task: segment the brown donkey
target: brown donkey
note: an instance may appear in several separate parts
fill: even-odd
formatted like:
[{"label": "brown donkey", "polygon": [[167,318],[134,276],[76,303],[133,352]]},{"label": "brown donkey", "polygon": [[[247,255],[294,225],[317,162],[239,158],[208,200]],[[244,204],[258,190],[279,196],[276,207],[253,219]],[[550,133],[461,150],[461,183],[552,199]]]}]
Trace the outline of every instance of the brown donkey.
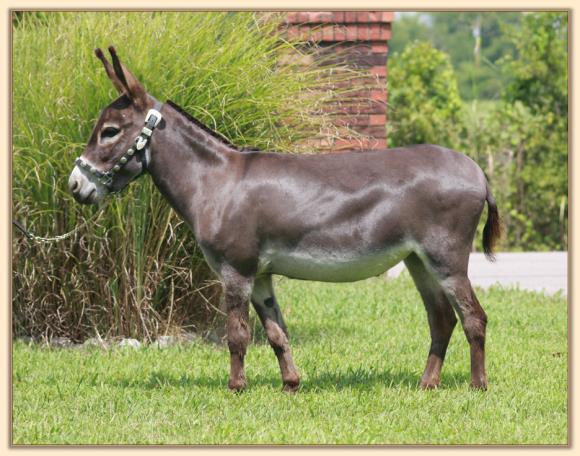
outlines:
[{"label": "brown donkey", "polygon": [[484,360],[486,316],[475,295],[467,275],[468,260],[478,222],[487,201],[488,217],[483,234],[483,247],[489,258],[500,231],[497,207],[482,169],[466,156],[439,146],[421,145],[386,150],[336,154],[298,155],[249,151],[237,148],[187,114],[172,102],[158,103],[120,62],[111,46],[112,66],[99,49],[95,52],[121,96],[105,108],[69,179],[69,187],[77,202],[97,204],[109,193],[120,191],[139,175],[149,173],[159,190],[190,227],[211,268],[223,282],[227,321],[227,337],[231,360],[229,387],[235,391],[245,388],[244,358],[250,338],[249,301],[254,305],[280,366],[285,391],[295,391],[300,384],[289,346],[287,329],[272,287],[272,274],[299,279],[335,282],[355,281],[381,274],[403,259],[423,299],[430,327],[431,345],[420,387],[437,388],[446,351],[458,314],[471,350],[471,385],[485,390],[487,384]]}]

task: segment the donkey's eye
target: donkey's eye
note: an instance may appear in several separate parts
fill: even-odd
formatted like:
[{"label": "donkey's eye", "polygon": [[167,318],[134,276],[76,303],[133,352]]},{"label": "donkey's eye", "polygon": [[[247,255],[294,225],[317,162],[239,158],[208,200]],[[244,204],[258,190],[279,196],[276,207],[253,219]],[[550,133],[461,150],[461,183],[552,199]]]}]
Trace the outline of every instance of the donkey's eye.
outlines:
[{"label": "donkey's eye", "polygon": [[120,133],[120,129],[113,127],[107,127],[101,131],[101,138],[105,139],[110,138],[112,138],[116,136]]}]

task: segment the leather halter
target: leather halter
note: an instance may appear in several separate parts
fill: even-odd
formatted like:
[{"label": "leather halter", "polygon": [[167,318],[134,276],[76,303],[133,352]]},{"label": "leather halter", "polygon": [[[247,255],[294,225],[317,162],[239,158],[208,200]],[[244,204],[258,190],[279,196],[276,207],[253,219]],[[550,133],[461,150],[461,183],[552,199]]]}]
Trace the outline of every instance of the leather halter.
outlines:
[{"label": "leather halter", "polygon": [[154,108],[149,110],[145,119],[145,124],[139,135],[135,140],[134,145],[129,148],[113,165],[108,171],[101,171],[80,156],[75,160],[75,164],[84,169],[96,177],[99,182],[108,189],[110,193],[115,193],[112,189],[114,176],[119,173],[138,153],[145,152],[142,158],[142,170],[135,178],[139,177],[146,172],[148,159],[147,155],[149,143],[151,139],[153,132],[162,119],[161,110],[163,104],[156,100]]}]

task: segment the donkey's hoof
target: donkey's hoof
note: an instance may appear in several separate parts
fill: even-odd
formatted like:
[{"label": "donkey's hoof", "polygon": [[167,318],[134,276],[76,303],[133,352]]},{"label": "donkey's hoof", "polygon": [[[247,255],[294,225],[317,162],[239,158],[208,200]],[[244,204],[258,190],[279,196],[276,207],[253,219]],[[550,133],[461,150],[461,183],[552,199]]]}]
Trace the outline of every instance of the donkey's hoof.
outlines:
[{"label": "donkey's hoof", "polygon": [[232,391],[238,393],[243,392],[247,387],[247,385],[245,381],[239,381],[241,380],[236,381],[230,380],[228,384],[228,388]]},{"label": "donkey's hoof", "polygon": [[431,390],[438,389],[440,385],[440,381],[426,380],[422,380],[420,384],[420,389],[425,390]]},{"label": "donkey's hoof", "polygon": [[285,382],[283,388],[283,392],[292,393],[296,393],[299,389],[300,384],[299,381],[295,381],[297,382]]},{"label": "donkey's hoof", "polygon": [[473,389],[483,391],[487,391],[487,377],[484,372],[484,374],[480,375],[472,375],[470,387]]},{"label": "donkey's hoof", "polygon": [[420,389],[425,390],[429,390],[438,389],[440,385],[440,380],[439,376],[429,374],[428,372],[427,374],[422,376],[420,383]]},{"label": "donkey's hoof", "polygon": [[471,389],[479,391],[487,391],[488,386],[486,381],[472,381],[470,385]]}]

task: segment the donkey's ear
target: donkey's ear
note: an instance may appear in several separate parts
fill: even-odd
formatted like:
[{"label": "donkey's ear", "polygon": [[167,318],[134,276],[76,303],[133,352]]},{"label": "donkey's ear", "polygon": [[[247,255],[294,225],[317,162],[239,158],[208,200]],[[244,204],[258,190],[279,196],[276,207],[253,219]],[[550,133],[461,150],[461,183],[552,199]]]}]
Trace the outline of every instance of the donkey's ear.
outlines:
[{"label": "donkey's ear", "polygon": [[115,74],[122,83],[127,93],[135,105],[142,108],[145,108],[147,101],[146,91],[140,83],[130,71],[123,65],[121,63],[113,46],[109,46],[109,51],[113,61],[113,66]]},{"label": "donkey's ear", "polygon": [[110,79],[119,92],[123,93],[127,91],[124,86],[115,73],[113,68],[107,60],[104,55],[100,48],[95,49],[95,54],[103,64],[107,74]]}]

